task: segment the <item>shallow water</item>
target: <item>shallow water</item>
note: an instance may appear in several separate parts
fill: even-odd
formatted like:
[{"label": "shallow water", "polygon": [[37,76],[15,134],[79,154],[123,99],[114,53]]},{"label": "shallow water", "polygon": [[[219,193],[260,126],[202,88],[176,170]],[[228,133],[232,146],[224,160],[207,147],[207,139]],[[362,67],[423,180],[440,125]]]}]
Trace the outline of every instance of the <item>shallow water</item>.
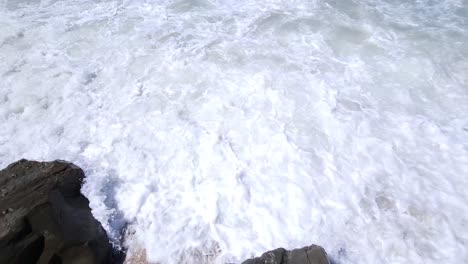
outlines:
[{"label": "shallow water", "polygon": [[468,2],[452,0],[438,1],[266,1],[83,1],[0,1],[0,162],[1,168],[21,157],[41,160],[62,159],[69,160],[84,168],[88,176],[83,190],[90,200],[93,212],[116,241],[125,222],[134,233],[128,241],[130,248],[145,247],[149,261],[162,263],[235,262],[276,247],[294,248],[314,243],[324,246],[336,263],[462,263],[468,261],[468,56]]}]

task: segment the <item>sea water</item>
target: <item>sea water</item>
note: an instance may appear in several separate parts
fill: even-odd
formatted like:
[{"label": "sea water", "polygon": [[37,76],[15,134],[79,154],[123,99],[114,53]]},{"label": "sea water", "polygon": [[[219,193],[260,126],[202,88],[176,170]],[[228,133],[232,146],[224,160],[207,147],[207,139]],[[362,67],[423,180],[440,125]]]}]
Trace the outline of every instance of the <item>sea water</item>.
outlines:
[{"label": "sea water", "polygon": [[41,160],[65,159],[85,169],[87,177],[82,190],[89,199],[93,212],[117,245],[124,239],[130,255],[143,252],[150,263],[238,263],[244,259],[278,247],[295,248],[315,243],[323,246],[335,263],[467,263],[468,256],[468,2],[461,0],[421,0],[415,1],[381,0],[269,0],[263,1],[243,0],[77,1],[0,0],[0,167],[22,158]]}]

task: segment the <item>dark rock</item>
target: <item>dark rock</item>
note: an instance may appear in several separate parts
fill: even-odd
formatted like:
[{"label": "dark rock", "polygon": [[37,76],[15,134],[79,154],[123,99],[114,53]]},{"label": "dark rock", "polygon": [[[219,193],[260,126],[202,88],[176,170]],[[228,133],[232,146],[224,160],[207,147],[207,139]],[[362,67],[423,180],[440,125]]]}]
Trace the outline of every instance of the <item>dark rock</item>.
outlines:
[{"label": "dark rock", "polygon": [[325,251],[322,247],[314,245],[306,247],[289,251],[283,248],[279,248],[265,253],[259,257],[246,260],[241,264],[330,264]]},{"label": "dark rock", "polygon": [[21,160],[10,165],[0,172],[0,263],[18,264],[37,263],[79,263],[88,264],[115,263],[112,252],[112,246],[109,242],[106,232],[98,221],[92,216],[88,199],[81,194],[80,190],[84,176],[83,171],[75,165],[63,161],[45,162],[38,162]]}]

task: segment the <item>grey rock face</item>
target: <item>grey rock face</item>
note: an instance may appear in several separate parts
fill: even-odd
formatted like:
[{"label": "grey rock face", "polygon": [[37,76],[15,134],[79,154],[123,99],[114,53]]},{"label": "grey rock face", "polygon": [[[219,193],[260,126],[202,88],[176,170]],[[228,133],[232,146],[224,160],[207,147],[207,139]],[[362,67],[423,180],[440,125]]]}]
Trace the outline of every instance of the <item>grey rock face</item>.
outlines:
[{"label": "grey rock face", "polygon": [[10,165],[0,172],[0,263],[20,264],[35,263],[76,263],[97,264],[114,262],[112,255],[112,247],[108,240],[107,234],[98,221],[92,216],[88,199],[81,194],[80,190],[84,176],[83,171],[73,164],[61,161],[47,162],[40,162],[21,160]]},{"label": "grey rock face", "polygon": [[246,260],[241,264],[330,264],[325,251],[322,247],[314,245],[310,246],[306,247],[289,251],[283,248],[279,248],[265,253],[261,256],[256,258]]}]

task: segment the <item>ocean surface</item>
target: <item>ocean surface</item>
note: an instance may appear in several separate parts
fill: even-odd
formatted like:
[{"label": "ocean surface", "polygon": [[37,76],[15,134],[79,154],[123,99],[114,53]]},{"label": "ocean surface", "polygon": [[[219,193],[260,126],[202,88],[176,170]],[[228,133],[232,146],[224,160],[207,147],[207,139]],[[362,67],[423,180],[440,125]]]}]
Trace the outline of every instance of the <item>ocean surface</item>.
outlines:
[{"label": "ocean surface", "polygon": [[255,1],[243,0],[77,1],[0,0],[0,168],[21,158],[44,160],[61,159],[74,162],[85,170],[87,178],[82,190],[89,199],[94,215],[101,221],[117,245],[125,235],[130,254],[146,252],[149,263],[234,263],[277,247],[294,248],[316,243],[323,246],[336,264],[367,263],[468,263],[468,0],[369,0],[353,1],[275,0]]}]

